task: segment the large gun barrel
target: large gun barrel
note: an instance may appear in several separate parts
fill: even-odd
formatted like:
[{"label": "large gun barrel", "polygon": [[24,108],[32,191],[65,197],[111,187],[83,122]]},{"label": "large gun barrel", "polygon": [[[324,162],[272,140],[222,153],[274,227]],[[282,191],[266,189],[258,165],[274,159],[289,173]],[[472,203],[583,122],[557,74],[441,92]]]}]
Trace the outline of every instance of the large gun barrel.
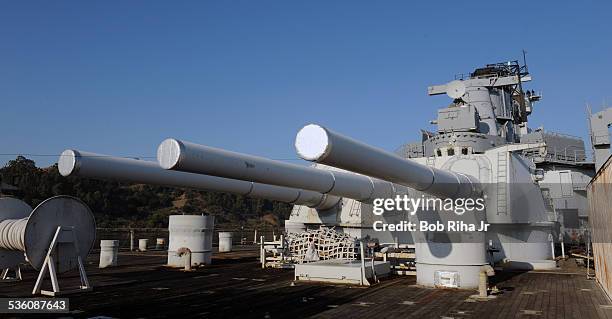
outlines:
[{"label": "large gun barrel", "polygon": [[480,190],[480,185],[476,178],[465,174],[430,167],[398,156],[394,154],[371,146],[337,133],[318,125],[311,124],[302,128],[296,136],[295,145],[298,155],[304,159],[359,173],[402,185],[436,196],[445,198],[460,197],[467,197],[478,194]]},{"label": "large gun barrel", "polygon": [[265,158],[234,152],[174,139],[167,139],[160,144],[157,154],[158,162],[162,168],[243,180],[288,187],[306,189],[322,193],[354,199],[359,201],[368,202],[376,198],[392,196],[395,192],[394,184],[366,176],[345,172],[327,170],[282,162]]},{"label": "large gun barrel", "polygon": [[320,209],[330,209],[340,201],[339,197],[319,193],[313,191],[255,183],[246,181],[204,175],[164,170],[155,162],[126,158],[116,157],[68,149],[62,153],[58,162],[59,173],[64,176],[78,176],[101,179],[110,179],[119,181],[188,188],[200,190],[232,193],[249,197],[273,200],[299,205],[303,205]]}]

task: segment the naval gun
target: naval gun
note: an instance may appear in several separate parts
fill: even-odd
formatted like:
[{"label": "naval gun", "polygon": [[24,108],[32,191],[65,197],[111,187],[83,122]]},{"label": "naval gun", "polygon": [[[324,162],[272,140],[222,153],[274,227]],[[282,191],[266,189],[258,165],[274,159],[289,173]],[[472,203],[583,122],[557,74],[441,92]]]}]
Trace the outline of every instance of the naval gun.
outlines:
[{"label": "naval gun", "polygon": [[395,184],[366,176],[335,170],[329,170],[292,164],[251,155],[221,149],[180,140],[170,138],[163,141],[159,146],[157,152],[158,163],[164,169],[216,176],[220,177],[309,190],[325,194],[339,196],[353,199],[363,202],[370,202],[376,198],[392,196],[396,191]]},{"label": "naval gun", "polygon": [[475,196],[482,192],[478,181],[475,177],[458,172],[430,167],[371,146],[335,132],[318,125],[311,124],[304,127],[298,132],[295,142],[295,147],[299,156],[303,159],[374,177],[401,185],[442,198],[469,197]]},{"label": "naval gun", "polygon": [[156,162],[146,161],[129,158],[116,157],[94,153],[69,149],[64,151],[61,155],[58,162],[59,173],[63,176],[77,176],[101,179],[108,179],[126,182],[178,187],[209,191],[225,192],[249,197],[280,201],[296,205],[301,205],[322,210],[330,209],[338,204],[341,198],[331,195],[322,194],[312,191],[250,182],[204,175],[170,171],[160,168]]}]

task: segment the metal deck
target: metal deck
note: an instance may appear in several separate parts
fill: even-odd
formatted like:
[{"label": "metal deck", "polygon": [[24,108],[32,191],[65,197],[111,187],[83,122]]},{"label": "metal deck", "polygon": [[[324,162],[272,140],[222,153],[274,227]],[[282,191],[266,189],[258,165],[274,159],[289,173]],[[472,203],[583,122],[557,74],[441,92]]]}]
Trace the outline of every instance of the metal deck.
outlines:
[{"label": "metal deck", "polygon": [[[214,254],[213,265],[188,273],[160,266],[167,261],[164,252],[124,253],[119,254],[119,267],[97,270],[98,255],[89,256],[86,267],[90,281],[94,287],[93,292],[70,296],[71,317],[106,316],[120,318],[142,317],[147,318],[173,317],[178,318],[346,318],[562,318],[612,318],[612,304],[593,280],[587,280],[583,268],[577,268],[572,260],[563,263],[564,268],[554,272],[542,272],[506,273],[497,286],[503,291],[495,300],[475,301],[469,298],[475,291],[424,288],[416,286],[414,276],[392,277],[371,288],[350,287],[329,284],[293,283],[293,270],[261,269],[257,260],[258,252],[255,247],[230,253]],[[23,282],[0,284],[0,297],[17,296],[28,297],[33,286],[35,273],[25,269]],[[64,287],[79,283],[78,272],[61,279],[60,284]]]}]

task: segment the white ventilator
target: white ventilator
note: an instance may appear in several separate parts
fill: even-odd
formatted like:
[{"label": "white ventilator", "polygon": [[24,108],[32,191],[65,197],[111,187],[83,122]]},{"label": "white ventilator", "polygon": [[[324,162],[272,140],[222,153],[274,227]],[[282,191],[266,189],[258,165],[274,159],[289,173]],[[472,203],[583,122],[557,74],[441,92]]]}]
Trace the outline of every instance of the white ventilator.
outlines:
[{"label": "white ventilator", "polygon": [[58,255],[55,266],[58,274],[77,268],[77,256],[84,260],[94,245],[96,229],[94,216],[88,207],[81,201],[73,197],[63,195],[50,198],[44,201],[35,208],[26,213],[29,206],[18,199],[7,197],[0,198],[0,267],[5,268],[24,262],[23,255],[35,270],[39,270],[42,266],[50,244],[59,226],[73,228],[76,238],[78,255],[73,245],[58,245]]},{"label": "white ventilator", "polygon": [[[0,198],[0,267],[5,268],[15,267],[26,260],[34,269],[39,271],[38,277],[32,293],[49,295],[54,296],[61,293],[70,293],[70,291],[60,291],[58,275],[74,269],[79,269],[81,284],[74,292],[88,291],[92,289],[85,274],[84,263],[87,256],[93,247],[96,231],[95,219],[90,209],[79,199],[69,196],[60,195],[48,199],[39,204],[35,209],[27,213],[28,205],[14,198]],[[42,289],[43,282],[47,275],[51,278],[52,290],[48,291]]]}]

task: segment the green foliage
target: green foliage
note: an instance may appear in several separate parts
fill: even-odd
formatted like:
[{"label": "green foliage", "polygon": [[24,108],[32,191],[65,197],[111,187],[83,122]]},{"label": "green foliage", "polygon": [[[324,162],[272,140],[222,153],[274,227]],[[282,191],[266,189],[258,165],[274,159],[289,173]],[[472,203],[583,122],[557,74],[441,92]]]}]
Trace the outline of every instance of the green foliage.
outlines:
[{"label": "green foliage", "polygon": [[19,155],[15,160],[9,161],[0,171],[0,181],[16,186],[21,190],[18,197],[34,207],[47,198],[61,194],[74,196],[84,201],[95,214],[98,227],[167,227],[168,216],[172,214],[208,214],[215,215],[217,224],[244,224],[260,220],[263,215],[274,214],[280,219],[287,219],[292,208],[289,204],[257,199],[252,199],[230,194],[189,190],[157,186],[124,183],[75,177],[64,177],[59,174],[57,164],[46,168],[37,168],[34,161]]}]

